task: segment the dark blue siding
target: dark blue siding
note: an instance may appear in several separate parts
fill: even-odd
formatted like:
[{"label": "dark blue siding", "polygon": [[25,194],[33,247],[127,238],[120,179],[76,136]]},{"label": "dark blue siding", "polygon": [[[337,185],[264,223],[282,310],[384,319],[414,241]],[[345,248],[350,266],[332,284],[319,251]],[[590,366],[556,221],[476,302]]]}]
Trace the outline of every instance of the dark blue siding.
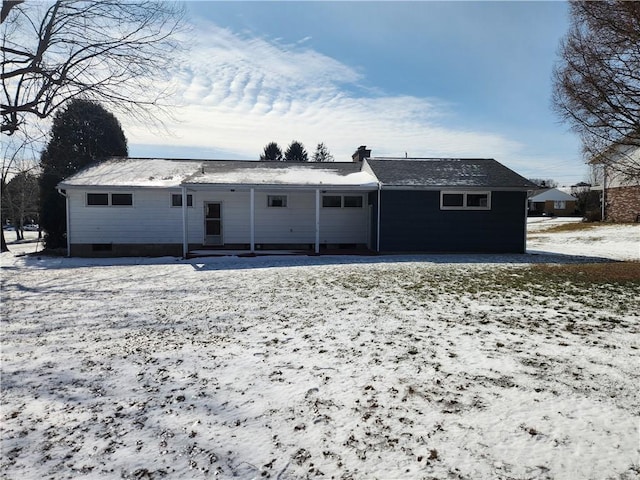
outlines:
[{"label": "dark blue siding", "polygon": [[[526,224],[525,207],[526,192],[515,192],[495,191],[491,192],[491,210],[440,210],[440,191],[397,190],[382,190],[381,195],[381,209],[380,252],[480,252],[523,253],[525,249]],[[370,195],[371,204],[377,204],[377,199]]]}]

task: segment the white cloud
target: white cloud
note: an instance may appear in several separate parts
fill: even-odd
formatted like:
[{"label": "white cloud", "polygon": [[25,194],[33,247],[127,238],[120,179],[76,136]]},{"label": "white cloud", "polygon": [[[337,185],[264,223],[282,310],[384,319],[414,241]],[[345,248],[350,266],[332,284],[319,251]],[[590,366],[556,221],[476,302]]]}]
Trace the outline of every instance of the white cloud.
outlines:
[{"label": "white cloud", "polygon": [[257,158],[268,141],[277,141],[283,149],[294,139],[303,142],[309,152],[313,152],[317,143],[324,141],[338,161],[347,161],[358,145],[369,145],[375,155],[419,156],[476,157],[492,157],[502,160],[513,156],[523,146],[498,134],[446,128],[442,121],[449,113],[449,108],[437,99],[385,95],[378,92],[374,93],[363,85],[366,80],[358,70],[308,48],[281,44],[276,41],[239,35],[210,23],[197,26],[193,36],[196,40],[188,57],[176,69],[173,82],[182,106],[176,109],[175,115],[179,121],[170,126],[171,135],[159,136],[138,124],[124,122],[130,144],[151,144],[215,149],[230,152],[249,159]]}]

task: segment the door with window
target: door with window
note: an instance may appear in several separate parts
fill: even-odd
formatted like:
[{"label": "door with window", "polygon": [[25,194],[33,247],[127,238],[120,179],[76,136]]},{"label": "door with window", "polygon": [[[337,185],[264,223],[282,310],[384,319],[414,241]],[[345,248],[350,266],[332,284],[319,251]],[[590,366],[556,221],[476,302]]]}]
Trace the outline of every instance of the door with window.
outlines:
[{"label": "door with window", "polygon": [[223,245],[222,236],[222,204],[219,202],[208,202],[204,204],[205,210],[205,244],[210,245]]}]

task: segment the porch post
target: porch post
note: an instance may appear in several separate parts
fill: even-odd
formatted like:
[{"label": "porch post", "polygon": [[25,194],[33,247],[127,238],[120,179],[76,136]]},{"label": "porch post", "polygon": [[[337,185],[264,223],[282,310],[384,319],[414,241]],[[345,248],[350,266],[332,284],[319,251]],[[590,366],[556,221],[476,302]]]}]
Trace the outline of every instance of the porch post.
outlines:
[{"label": "porch post", "polygon": [[187,210],[187,191],[186,186],[182,186],[182,219],[183,241],[183,257],[186,258],[188,253],[188,233]]},{"label": "porch post", "polygon": [[316,198],[315,205],[316,209],[315,230],[315,253],[319,255],[320,239],[320,190],[316,188]]},{"label": "porch post", "polygon": [[377,196],[378,200],[377,205],[377,229],[376,236],[377,234],[376,246],[376,251],[379,253],[381,249],[380,246],[380,235],[381,227],[380,223],[381,217],[381,185],[382,184],[378,183],[378,189]]},{"label": "porch post", "polygon": [[251,253],[255,253],[255,204],[254,206],[255,200],[255,191],[253,187],[250,190],[250,249]]}]

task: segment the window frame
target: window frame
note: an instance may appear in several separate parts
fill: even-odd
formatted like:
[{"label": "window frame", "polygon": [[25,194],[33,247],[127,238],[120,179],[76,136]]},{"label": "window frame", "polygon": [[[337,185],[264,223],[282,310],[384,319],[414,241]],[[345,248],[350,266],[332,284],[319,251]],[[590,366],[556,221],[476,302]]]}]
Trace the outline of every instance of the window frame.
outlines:
[{"label": "window frame", "polygon": [[[115,192],[109,194],[110,204],[110,206],[117,207],[124,207],[133,206],[133,194],[131,193],[125,193]],[[114,203],[114,196],[117,196],[116,195],[120,198],[125,198],[123,197],[128,196],[130,199],[130,203]]]},{"label": "window frame", "polygon": [[[87,207],[106,207],[110,206],[110,197],[109,193],[101,192],[86,192],[85,199],[85,203]],[[106,203],[91,203],[90,200],[90,196],[98,196],[102,197],[102,196],[106,197]]]},{"label": "window frame", "polygon": [[[134,192],[85,192],[85,207],[95,207],[102,208],[106,207],[121,208],[133,208],[134,204]],[[131,203],[129,204],[116,203],[115,205],[113,202],[113,195],[129,195],[131,199]],[[101,204],[90,203],[89,199],[90,195],[99,195],[101,196],[106,195],[107,199],[107,203],[99,203]]]},{"label": "window frame", "polygon": [[[344,208],[364,208],[365,203],[364,200],[364,196],[362,195],[343,195],[343,201],[342,199],[343,207]],[[350,198],[359,199],[359,205],[347,205],[347,201],[345,200],[349,197]]]},{"label": "window frame", "polygon": [[[344,194],[322,194],[322,208],[335,209],[339,208],[343,209],[345,208],[349,209],[364,208],[365,204],[364,195]],[[329,197],[335,197],[340,198],[340,205],[325,205],[324,199]],[[346,197],[353,198],[358,198],[360,205],[346,205]]]},{"label": "window frame", "polygon": [[[343,204],[343,199],[342,195],[323,194],[322,197],[322,208],[342,208]],[[325,199],[327,199],[328,203],[337,200],[337,204],[330,204],[326,205],[325,203]]]},{"label": "window frame", "polygon": [[565,200],[558,200],[554,201],[554,210],[564,210],[567,208]]},{"label": "window frame", "polygon": [[[284,194],[285,195],[279,194],[267,194],[267,208],[288,208],[288,195]],[[281,205],[273,205],[272,200],[277,198],[279,198],[283,199],[283,201]]]},{"label": "window frame", "polygon": [[[491,191],[456,190],[442,190],[440,193],[440,210],[465,210],[486,211],[491,210]],[[483,206],[469,206],[468,201],[469,195],[486,195],[487,204]],[[445,195],[462,195],[462,205],[444,205],[444,201]]]},{"label": "window frame", "polygon": [[[170,196],[170,204],[171,208],[182,208],[182,194],[180,193],[171,193]],[[187,194],[187,208],[193,208],[193,195],[191,194]],[[180,203],[179,205],[175,205],[173,201],[176,197],[180,199]]]}]

